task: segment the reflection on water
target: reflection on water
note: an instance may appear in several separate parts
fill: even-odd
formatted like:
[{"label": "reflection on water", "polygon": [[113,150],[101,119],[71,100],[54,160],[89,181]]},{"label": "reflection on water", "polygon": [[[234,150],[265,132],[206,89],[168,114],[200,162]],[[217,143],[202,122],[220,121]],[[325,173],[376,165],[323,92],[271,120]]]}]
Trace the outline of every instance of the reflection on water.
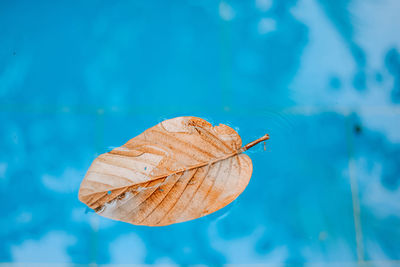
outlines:
[{"label": "reflection on water", "polygon": [[[285,1],[259,0],[253,2],[205,0],[174,3],[159,1],[104,3],[89,1],[76,5],[64,1],[39,3],[19,1],[0,4],[0,32],[2,39],[0,46],[0,198],[3,204],[0,232],[0,262],[72,263],[222,264],[227,263],[240,264],[259,263],[305,265],[314,263],[352,266],[362,262],[375,266],[396,266],[400,257],[400,114],[398,104],[400,100],[400,35],[395,34],[400,25],[398,1],[312,0]],[[124,143],[144,130],[167,118],[183,115],[201,116],[214,124],[225,123],[238,129],[244,144],[268,133],[272,136],[265,146],[259,145],[248,152],[254,164],[253,176],[247,189],[234,203],[212,215],[190,222],[159,228],[136,226],[105,219],[88,210],[77,198],[79,184],[94,157]]]}]

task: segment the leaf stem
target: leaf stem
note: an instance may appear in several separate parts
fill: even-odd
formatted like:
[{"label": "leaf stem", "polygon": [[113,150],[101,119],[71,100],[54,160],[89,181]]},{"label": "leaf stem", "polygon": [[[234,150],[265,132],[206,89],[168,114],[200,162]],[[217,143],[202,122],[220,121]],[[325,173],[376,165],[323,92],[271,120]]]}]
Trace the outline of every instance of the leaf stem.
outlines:
[{"label": "leaf stem", "polygon": [[252,147],[261,142],[269,139],[269,134],[265,134],[265,135],[256,140],[251,142],[244,146],[239,150],[240,152],[240,153],[245,151]]},{"label": "leaf stem", "polygon": [[[209,162],[204,162],[191,166],[180,169],[170,173],[167,175],[161,175],[153,178],[148,181],[153,181],[161,179],[171,175],[203,167],[207,165],[211,165],[231,157],[235,156],[244,152],[250,148],[261,142],[269,139],[269,135],[265,133],[265,135],[258,139],[244,146],[238,150],[230,154],[228,154],[220,158],[215,159]],[[95,210],[100,209],[102,205],[111,201],[117,197],[131,188],[139,184],[133,184],[131,185],[127,185],[110,189],[107,191],[96,192],[90,195],[98,194],[102,194],[101,198],[106,196],[106,200],[102,199],[100,202],[98,198],[94,203],[88,204],[88,206]],[[125,189],[121,192],[117,192],[115,195],[114,192],[121,189]],[[111,191],[111,194],[108,194],[108,191]]]}]

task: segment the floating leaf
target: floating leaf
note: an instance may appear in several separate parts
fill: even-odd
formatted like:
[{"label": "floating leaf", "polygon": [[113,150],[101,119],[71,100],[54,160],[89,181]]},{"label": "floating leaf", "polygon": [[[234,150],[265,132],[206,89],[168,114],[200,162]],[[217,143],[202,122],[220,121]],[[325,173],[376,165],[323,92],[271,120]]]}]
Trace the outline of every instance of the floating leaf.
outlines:
[{"label": "floating leaf", "polygon": [[229,126],[222,124],[214,127],[205,120],[194,117],[179,117],[172,119],[166,120],[145,131],[125,144],[97,157],[90,167],[81,185],[79,193],[79,199],[102,216],[138,225],[161,226],[195,219],[219,210],[230,203],[241,194],[249,182],[252,172],[252,163],[249,157],[241,153],[256,144],[269,138],[268,134],[247,145],[242,147],[240,136]]}]

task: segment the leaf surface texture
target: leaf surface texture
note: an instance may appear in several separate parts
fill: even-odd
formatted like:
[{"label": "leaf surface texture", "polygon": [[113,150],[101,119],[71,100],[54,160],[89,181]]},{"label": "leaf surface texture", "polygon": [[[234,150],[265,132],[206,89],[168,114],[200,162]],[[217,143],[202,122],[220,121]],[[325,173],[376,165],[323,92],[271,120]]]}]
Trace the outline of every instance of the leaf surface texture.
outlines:
[{"label": "leaf surface texture", "polygon": [[205,120],[195,117],[177,117],[160,123],[132,139],[122,146],[99,156],[94,160],[82,182],[79,193],[79,199],[102,216],[138,225],[162,226],[194,219],[201,217],[216,211],[229,204],[241,194],[249,182],[252,172],[252,163],[249,157],[241,153],[248,148],[243,149],[241,139],[237,132],[227,125],[221,124],[214,127]]}]

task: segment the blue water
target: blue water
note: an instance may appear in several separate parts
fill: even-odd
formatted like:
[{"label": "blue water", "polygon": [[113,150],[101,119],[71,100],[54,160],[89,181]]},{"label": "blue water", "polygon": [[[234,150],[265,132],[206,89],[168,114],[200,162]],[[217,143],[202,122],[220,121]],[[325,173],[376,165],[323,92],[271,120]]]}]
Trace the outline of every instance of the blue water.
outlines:
[{"label": "blue water", "polygon": [[[2,0],[0,5],[0,200],[2,204],[0,222],[0,262],[7,267],[13,263],[36,264],[161,264],[176,265],[269,264],[273,266],[355,266],[366,262],[370,266],[400,266],[400,33],[400,2],[396,0],[362,1],[350,0],[330,1],[326,0],[186,1],[38,1]],[[197,220],[160,228],[137,226],[105,219],[88,210],[77,198],[80,181],[96,156],[124,143],[141,132],[165,119],[183,115],[199,116],[216,124],[225,123],[238,129],[245,144],[267,133],[271,135],[265,152],[261,144],[248,152],[253,161],[254,171],[249,186],[235,202],[214,214]]]}]

